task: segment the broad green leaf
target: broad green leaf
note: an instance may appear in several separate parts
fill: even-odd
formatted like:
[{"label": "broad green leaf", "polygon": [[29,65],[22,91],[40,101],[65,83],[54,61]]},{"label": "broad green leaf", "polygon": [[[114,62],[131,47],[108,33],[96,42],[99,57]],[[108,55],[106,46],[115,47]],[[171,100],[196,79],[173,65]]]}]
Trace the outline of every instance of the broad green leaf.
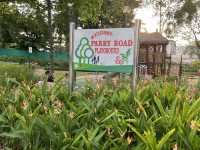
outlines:
[{"label": "broad green leaf", "polygon": [[[98,126],[97,128],[92,131],[89,132],[88,136],[88,140],[91,141],[94,139],[97,134],[99,130]],[[91,133],[90,134],[90,132],[91,132]]]},{"label": "broad green leaf", "polygon": [[103,123],[110,119],[112,117],[116,115],[116,111],[115,111],[101,121],[101,123]]},{"label": "broad green leaf", "polygon": [[75,136],[74,142],[73,140],[72,147],[74,145],[82,138],[83,134],[82,131],[76,138]]},{"label": "broad green leaf", "polygon": [[138,132],[136,128],[135,128],[131,125],[127,125],[131,128],[132,132],[133,130],[135,134],[136,133],[137,136],[141,139],[143,143],[147,143],[147,139],[144,137],[146,136],[144,136]]},{"label": "broad green leaf", "polygon": [[104,131],[102,132],[95,137],[94,140],[96,143],[100,142],[100,140],[104,135],[106,132],[107,131]]},{"label": "broad green leaf", "polygon": [[199,113],[200,113],[200,106],[199,108],[200,104],[200,98],[194,102],[190,108],[187,115],[188,116],[187,121],[188,122],[190,122],[194,117],[195,116]]},{"label": "broad green leaf", "polygon": [[154,101],[156,104],[159,110],[163,117],[164,116],[166,115],[166,114],[164,110],[163,106],[160,99],[158,97],[154,96]]},{"label": "broad green leaf", "polygon": [[140,101],[136,98],[135,99],[136,103],[138,104],[140,109],[141,109],[145,116],[145,118],[148,118],[145,108],[143,107]]},{"label": "broad green leaf", "polygon": [[174,134],[175,130],[176,129],[174,129],[170,130],[167,134],[165,134],[159,142],[157,146],[157,148],[158,150],[162,150],[162,146],[163,148],[164,144],[166,144],[166,143],[173,134]]}]

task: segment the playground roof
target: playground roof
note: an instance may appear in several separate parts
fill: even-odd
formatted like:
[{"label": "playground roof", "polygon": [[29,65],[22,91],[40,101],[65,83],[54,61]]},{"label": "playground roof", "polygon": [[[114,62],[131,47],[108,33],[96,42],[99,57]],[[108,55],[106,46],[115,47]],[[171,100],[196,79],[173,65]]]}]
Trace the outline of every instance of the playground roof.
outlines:
[{"label": "playground roof", "polygon": [[169,40],[168,42],[168,39],[163,36],[159,33],[158,32],[155,32],[151,33],[140,33],[140,44],[144,44],[153,45],[166,44],[164,45],[168,44]]}]

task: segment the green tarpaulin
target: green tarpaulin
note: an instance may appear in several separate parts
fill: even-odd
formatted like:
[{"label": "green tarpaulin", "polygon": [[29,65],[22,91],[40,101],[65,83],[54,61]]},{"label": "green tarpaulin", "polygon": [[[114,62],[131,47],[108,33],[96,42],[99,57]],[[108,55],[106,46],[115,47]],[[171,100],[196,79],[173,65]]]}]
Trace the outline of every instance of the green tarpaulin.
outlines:
[{"label": "green tarpaulin", "polygon": [[[29,59],[29,58],[33,60],[44,61],[50,61],[50,56],[49,58],[50,53],[41,51],[34,51],[31,53],[28,52],[28,49],[27,51],[23,50],[15,49],[1,49],[0,47],[0,58],[3,57],[7,57],[22,58]],[[69,59],[68,54],[67,52],[54,52],[54,61],[61,62],[68,62]]]}]

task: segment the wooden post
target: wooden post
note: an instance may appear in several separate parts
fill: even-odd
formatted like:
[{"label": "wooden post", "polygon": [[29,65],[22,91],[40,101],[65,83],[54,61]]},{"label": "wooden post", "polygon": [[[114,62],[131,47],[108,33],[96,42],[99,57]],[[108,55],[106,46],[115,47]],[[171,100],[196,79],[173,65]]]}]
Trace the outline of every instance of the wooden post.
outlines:
[{"label": "wooden post", "polygon": [[69,90],[70,96],[73,91],[74,83],[74,74],[73,61],[73,57],[74,41],[74,37],[75,23],[71,22],[70,25],[70,47],[69,51],[70,49],[69,54]]},{"label": "wooden post", "polygon": [[146,63],[145,61],[147,68],[147,73],[149,74],[148,70],[149,64],[149,49],[148,45],[145,46],[146,50]]},{"label": "wooden post", "polygon": [[164,65],[163,74],[166,75],[166,56],[167,58],[166,53],[166,45],[162,45],[162,49],[164,57],[163,55],[163,61]]},{"label": "wooden post", "polygon": [[182,54],[181,57],[179,69],[179,82],[181,80],[182,74]]},{"label": "wooden post", "polygon": [[156,49],[156,45],[152,46],[154,47],[153,50],[153,69],[152,67],[153,72],[153,76],[155,79],[156,74],[156,70],[155,59]]},{"label": "wooden post", "polygon": [[170,75],[171,65],[171,56],[167,59],[169,59],[168,62],[169,60],[167,71],[167,75],[169,76]]},{"label": "wooden post", "polygon": [[137,76],[137,72],[138,62],[139,46],[139,35],[141,23],[141,20],[136,20],[136,24],[134,30],[135,30],[134,35],[134,41],[135,39],[134,45],[134,49],[133,54],[134,52],[133,58],[134,56],[133,61],[134,61],[133,63],[133,67],[132,82],[132,90],[133,94],[136,94]]}]

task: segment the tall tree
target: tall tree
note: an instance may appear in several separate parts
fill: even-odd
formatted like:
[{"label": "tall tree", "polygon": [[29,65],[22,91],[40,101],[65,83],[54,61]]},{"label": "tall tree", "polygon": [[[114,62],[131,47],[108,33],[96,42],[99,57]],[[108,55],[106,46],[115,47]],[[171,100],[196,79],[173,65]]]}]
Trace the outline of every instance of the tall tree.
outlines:
[{"label": "tall tree", "polygon": [[49,42],[50,58],[51,64],[50,68],[51,67],[50,69],[53,74],[53,62],[54,64],[53,57],[54,49],[53,45],[54,43],[53,38],[53,34],[52,19],[52,11],[53,7],[52,0],[46,0],[47,13],[48,15],[47,14],[48,26],[48,36]]},{"label": "tall tree", "polygon": [[[60,42],[62,38],[61,34],[62,35],[64,35],[66,43],[68,42],[69,28],[69,21],[71,17],[75,23],[83,28],[93,28],[114,27],[121,27],[130,26],[132,25],[133,15],[133,9],[139,6],[140,2],[136,0],[94,0],[72,0],[58,0],[55,7],[56,9],[55,19],[54,24],[56,29],[60,36]],[[69,7],[68,3],[73,4],[72,7]]]},{"label": "tall tree", "polygon": [[23,49],[27,49],[28,46],[33,46],[31,47],[38,48],[45,47],[46,43],[47,31],[47,25],[45,21],[44,16],[42,12],[43,11],[41,5],[36,1],[30,0],[26,1],[20,0],[16,0],[14,1],[9,2],[7,1],[1,2],[0,9],[0,30],[2,47],[6,47],[4,43],[13,43],[17,44],[16,46]]},{"label": "tall tree", "polygon": [[181,0],[149,0],[150,4],[152,4],[156,11],[156,15],[159,16],[159,32],[166,35],[169,38],[173,39],[175,35],[176,24],[175,15],[176,11],[182,6],[182,4]]},{"label": "tall tree", "polygon": [[100,21],[101,21],[103,26],[114,27],[125,27],[133,25],[134,11],[134,9],[138,7],[140,3],[139,1],[135,0],[120,0],[116,1],[112,0],[104,0],[103,3],[102,8],[102,12],[100,17]]},{"label": "tall tree", "polygon": [[9,5],[8,2],[0,2],[0,44],[2,47],[6,47],[7,43],[11,43],[16,39],[16,35],[18,31],[18,29],[16,27],[17,21],[16,23],[16,18],[20,17],[19,16],[19,13],[16,8]]},{"label": "tall tree", "polygon": [[[7,27],[12,36],[6,36],[7,33],[1,34],[5,42],[6,41],[9,43],[15,42],[18,46],[22,48],[26,48],[30,45],[38,49],[43,48],[47,48],[53,49],[52,47],[59,42],[60,44],[64,41],[68,42],[69,28],[69,21],[71,17],[76,23],[84,28],[93,28],[114,27],[118,27],[131,26],[133,17],[133,9],[139,6],[139,1],[135,0],[117,0],[119,1],[111,0],[59,0],[0,0],[5,2],[6,7],[9,7],[8,11],[10,11],[9,15],[5,14],[2,18],[1,16],[0,29],[1,33],[8,32],[4,29],[3,31],[3,25]],[[71,10],[68,4],[73,2],[73,6]],[[0,9],[0,14],[3,9],[1,4]],[[72,15],[69,11],[73,12]],[[7,22],[9,25],[4,24]],[[13,18],[13,20],[11,19],[8,18]],[[11,28],[15,27],[15,29]]]},{"label": "tall tree", "polygon": [[200,50],[200,37],[199,39],[200,33],[200,1],[192,0],[184,0],[183,3],[182,7],[176,11],[176,13],[175,17],[179,26],[183,26],[189,29],[190,34],[189,34],[191,38],[191,35],[193,35],[193,38],[198,49]]}]

